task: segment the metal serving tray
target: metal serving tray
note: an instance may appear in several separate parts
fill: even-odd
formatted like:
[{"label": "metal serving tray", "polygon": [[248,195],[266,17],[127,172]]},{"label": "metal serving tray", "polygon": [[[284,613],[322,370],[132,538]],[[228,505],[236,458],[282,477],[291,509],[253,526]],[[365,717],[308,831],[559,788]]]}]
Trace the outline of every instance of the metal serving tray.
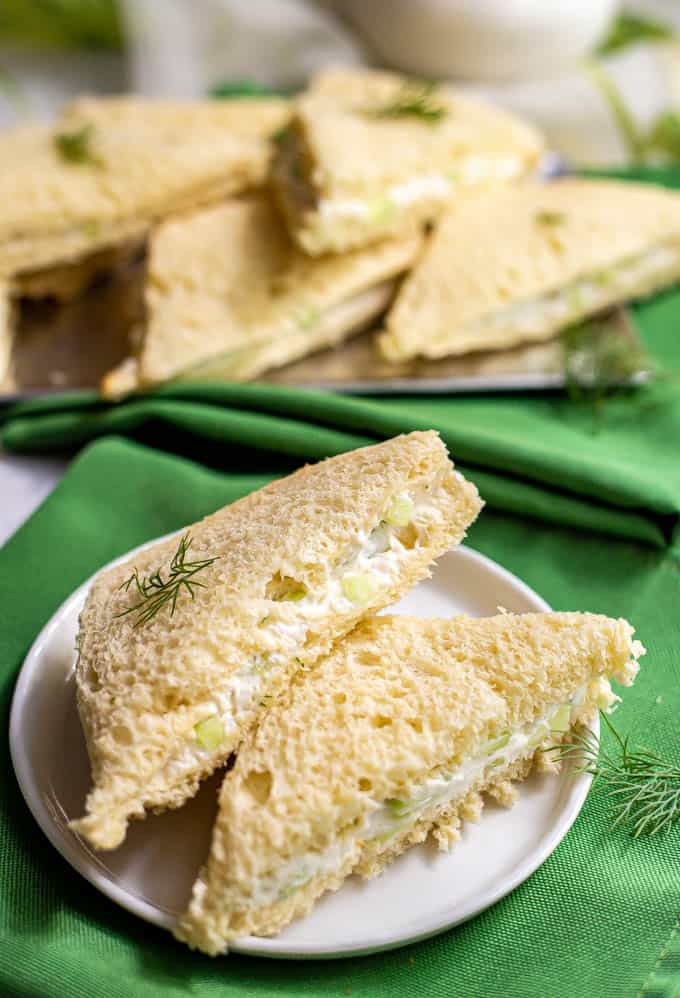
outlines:
[{"label": "metal serving tray", "polygon": [[[130,331],[143,318],[143,264],[129,265],[94,286],[81,298],[63,305],[52,302],[28,302],[22,306],[12,359],[12,381],[0,389],[0,400],[5,401],[78,388],[96,389],[101,377],[128,354]],[[265,383],[330,390],[355,394],[419,394],[556,389],[565,385],[564,350],[559,339],[505,350],[487,351],[433,361],[417,361],[395,365],[384,362],[373,349],[373,332],[369,330],[334,348],[323,350],[258,378]],[[624,310],[608,312],[600,335],[623,338],[634,352],[638,337]]]}]

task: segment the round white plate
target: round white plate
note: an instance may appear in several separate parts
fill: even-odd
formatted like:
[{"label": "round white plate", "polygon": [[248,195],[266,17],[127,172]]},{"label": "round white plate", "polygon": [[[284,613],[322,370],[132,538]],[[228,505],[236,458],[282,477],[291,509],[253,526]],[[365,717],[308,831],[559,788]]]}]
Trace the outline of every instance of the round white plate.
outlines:
[{"label": "round white plate", "polygon": [[[28,806],[50,841],[74,868],[113,901],[151,923],[170,929],[189,898],[191,885],[208,850],[221,774],[206,781],[197,797],[181,809],[131,824],[125,843],[113,852],[95,853],[66,827],[71,818],[81,815],[90,780],[89,762],[75,704],[74,647],[78,619],[91,579],[68,598],[38,636],[23,665],[15,691],[10,722],[10,744],[15,773]],[[376,952],[430,936],[476,915],[524,881],[554,850],[575,820],[589,789],[590,777],[572,774],[565,766],[560,776],[534,775],[522,785],[519,802],[509,811],[488,802],[478,825],[465,825],[462,839],[449,854],[439,852],[426,843],[403,854],[375,881],[350,878],[338,892],[323,897],[308,916],[292,924],[274,938],[244,937],[230,948],[243,953],[292,958],[336,957]],[[448,616],[463,612],[476,616],[493,615],[499,606],[515,612],[550,610],[546,602],[517,578],[483,556],[463,546],[440,559],[432,579],[418,585],[395,609],[421,616]]]}]

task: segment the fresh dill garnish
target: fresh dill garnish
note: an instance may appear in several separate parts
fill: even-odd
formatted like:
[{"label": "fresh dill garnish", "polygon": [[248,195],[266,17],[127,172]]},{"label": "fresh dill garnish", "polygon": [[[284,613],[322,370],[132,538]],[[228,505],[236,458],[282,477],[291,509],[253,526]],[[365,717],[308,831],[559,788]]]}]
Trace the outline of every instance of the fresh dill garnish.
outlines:
[{"label": "fresh dill garnish", "polygon": [[566,220],[566,216],[562,212],[546,211],[538,211],[535,216],[535,219],[539,224],[547,226],[553,226],[561,224]]},{"label": "fresh dill garnish", "polygon": [[638,342],[593,320],[570,327],[562,333],[563,364],[566,392],[572,400],[590,403],[597,414],[606,399],[633,390],[641,379],[654,373],[654,365],[652,359]]},{"label": "fresh dill garnish", "polygon": [[59,156],[66,162],[73,164],[90,164],[99,165],[101,161],[93,152],[92,145],[94,130],[91,123],[86,123],[80,128],[72,132],[63,132],[54,134],[54,145]]},{"label": "fresh dill garnish", "polygon": [[651,124],[645,140],[645,148],[647,153],[672,162],[680,162],[680,115],[677,111],[667,110],[658,114]]},{"label": "fresh dill garnish", "polygon": [[606,796],[611,810],[612,826],[626,828],[633,838],[670,832],[680,817],[680,767],[663,759],[645,748],[631,746],[629,736],[622,737],[606,714],[602,713],[602,718],[615,740],[614,753],[608,752],[592,732],[587,730],[574,733],[570,742],[544,749],[554,760],[575,760],[575,772],[589,773],[594,777],[593,787],[601,790]]},{"label": "fresh dill garnish", "polygon": [[418,82],[406,83],[392,100],[382,106],[366,109],[363,113],[369,117],[382,118],[416,117],[430,124],[435,124],[441,121],[448,112],[446,106],[437,100],[434,82]]},{"label": "fresh dill garnish", "polygon": [[646,127],[635,118],[626,100],[612,78],[597,61],[590,60],[586,65],[586,71],[608,105],[618,129],[629,159],[637,166],[660,161],[674,163],[680,162],[680,114],[675,110],[667,109],[656,115]]},{"label": "fresh dill garnish", "polygon": [[187,591],[193,600],[195,587],[205,588],[205,583],[196,580],[195,575],[217,561],[217,557],[196,561],[187,561],[187,555],[192,542],[188,532],[181,539],[171,562],[167,578],[164,579],[160,568],[150,575],[141,578],[136,568],[130,576],[118,589],[127,592],[134,587],[141,600],[115,616],[122,617],[132,613],[138,613],[134,628],[147,623],[166,605],[170,604],[170,617],[174,614],[178,598],[183,589]]},{"label": "fresh dill garnish", "polygon": [[609,31],[596,50],[597,55],[608,55],[622,50],[632,44],[643,42],[659,42],[671,40],[674,36],[673,25],[659,20],[628,13],[624,13],[616,17]]}]

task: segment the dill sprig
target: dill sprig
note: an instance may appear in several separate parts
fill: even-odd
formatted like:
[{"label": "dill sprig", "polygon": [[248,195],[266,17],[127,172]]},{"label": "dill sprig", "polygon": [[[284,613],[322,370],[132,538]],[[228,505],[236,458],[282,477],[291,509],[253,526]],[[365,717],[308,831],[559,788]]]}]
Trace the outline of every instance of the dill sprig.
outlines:
[{"label": "dill sprig", "polygon": [[595,50],[597,55],[609,55],[622,50],[632,44],[643,42],[660,42],[672,40],[674,36],[673,26],[663,21],[624,12],[615,19],[608,33]]},{"label": "dill sprig", "polygon": [[589,729],[574,733],[569,743],[550,747],[545,750],[555,759],[576,761],[575,772],[589,773],[594,777],[593,787],[600,789],[607,796],[612,818],[612,826],[626,828],[633,838],[670,832],[680,817],[680,766],[672,764],[645,748],[631,746],[629,735],[622,737],[605,713],[600,716],[615,739],[614,753],[605,750],[595,735]]},{"label": "dill sprig", "polygon": [[94,130],[91,123],[86,123],[80,128],[71,132],[56,133],[53,140],[55,148],[58,154],[65,162],[73,164],[87,164],[100,165],[101,159],[93,152],[92,145]]},{"label": "dill sprig", "polygon": [[189,533],[183,535],[172,559],[167,577],[164,579],[160,568],[148,576],[140,577],[136,567],[128,579],[118,588],[127,593],[133,586],[141,600],[115,616],[122,617],[132,613],[138,613],[134,628],[148,623],[166,605],[170,604],[170,617],[174,614],[179,595],[185,589],[193,600],[195,587],[205,588],[205,583],[196,580],[195,575],[215,562],[217,557],[196,561],[187,561],[187,555],[192,542]]},{"label": "dill sprig", "polygon": [[369,117],[380,118],[416,117],[430,124],[437,123],[448,114],[446,106],[437,100],[435,92],[435,84],[430,81],[406,83],[392,100],[384,105],[363,111]]},{"label": "dill sprig", "polygon": [[561,212],[544,210],[536,213],[535,218],[536,222],[541,225],[550,226],[554,226],[559,225],[565,222],[566,218],[565,214]]},{"label": "dill sprig", "polygon": [[596,413],[600,412],[602,405],[606,399],[634,388],[641,378],[655,373],[653,360],[638,342],[593,319],[571,327],[562,333],[563,365],[566,390],[572,400],[589,402]]},{"label": "dill sprig", "polygon": [[643,165],[652,162],[664,162],[677,163],[680,159],[680,116],[677,111],[670,109],[662,110],[647,127],[637,121],[619,88],[611,77],[598,62],[591,60],[586,63],[586,69],[592,81],[599,90],[609,107],[627,151],[628,157],[634,164]]}]

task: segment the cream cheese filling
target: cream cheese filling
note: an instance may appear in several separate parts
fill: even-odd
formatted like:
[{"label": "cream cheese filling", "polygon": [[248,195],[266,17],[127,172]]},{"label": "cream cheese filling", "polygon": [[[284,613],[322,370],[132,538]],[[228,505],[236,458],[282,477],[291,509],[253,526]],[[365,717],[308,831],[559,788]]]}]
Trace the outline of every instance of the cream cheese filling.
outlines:
[{"label": "cream cheese filling", "polygon": [[413,177],[406,181],[387,187],[382,195],[369,198],[321,198],[317,203],[316,209],[322,217],[344,216],[379,221],[388,221],[391,214],[416,202],[433,200],[445,200],[458,185],[481,183],[491,179],[498,180],[509,179],[522,173],[524,163],[517,157],[492,157],[471,156],[461,159],[456,167],[450,170]]},{"label": "cream cheese filling", "polygon": [[[386,842],[414,826],[425,811],[434,806],[443,806],[464,796],[469,789],[494,768],[503,767],[532,755],[540,743],[554,731],[564,732],[575,720],[588,688],[584,683],[567,703],[552,704],[535,723],[519,731],[503,731],[474,757],[448,771],[437,772],[415,787],[407,797],[383,801],[367,800],[364,820],[349,832],[337,836],[326,849],[291,858],[269,874],[257,880],[248,906],[256,907],[284,900],[316,876],[332,874],[340,870],[347,858],[355,852],[357,860],[362,843],[374,841]],[[602,676],[590,682],[597,683],[604,701],[611,703],[613,696],[608,681]]]},{"label": "cream cheese filling", "polygon": [[565,325],[604,307],[614,300],[650,292],[662,281],[680,275],[680,247],[662,245],[635,257],[630,258],[611,267],[575,280],[560,290],[548,293],[532,301],[518,303],[504,308],[474,324],[465,327],[465,332],[476,333],[477,329],[492,327],[524,335],[533,331],[539,332],[549,326]]},{"label": "cream cheese filling", "polygon": [[322,346],[349,335],[382,313],[390,303],[395,290],[395,280],[389,278],[322,309],[314,304],[302,303],[295,313],[277,323],[276,336],[272,330],[253,334],[251,343],[219,352],[168,376],[179,380],[206,377],[229,377],[243,380],[254,377],[268,369],[286,364],[309,352],[310,344]]},{"label": "cream cheese filling", "polygon": [[[426,530],[440,522],[444,514],[434,500],[439,484],[436,480],[429,488],[425,485],[393,496],[389,507],[397,501],[410,513],[409,522],[415,529],[413,548],[406,548],[397,535],[400,528],[383,520],[371,531],[361,531],[347,550],[344,558],[335,568],[330,568],[321,593],[307,592],[296,602],[275,601],[268,616],[261,622],[259,636],[263,651],[234,674],[224,690],[217,691],[201,706],[199,719],[182,747],[166,763],[160,778],[171,783],[178,782],[208,762],[237,729],[241,720],[262,697],[266,686],[265,675],[270,668],[285,664],[302,653],[310,625],[329,614],[348,614],[363,602],[368,602],[381,590],[389,589],[398,578],[405,559],[420,546],[420,529]],[[198,727],[204,722],[214,719],[221,724],[222,737],[216,746],[202,744]],[[285,614],[285,619],[275,619],[277,615]]]}]

